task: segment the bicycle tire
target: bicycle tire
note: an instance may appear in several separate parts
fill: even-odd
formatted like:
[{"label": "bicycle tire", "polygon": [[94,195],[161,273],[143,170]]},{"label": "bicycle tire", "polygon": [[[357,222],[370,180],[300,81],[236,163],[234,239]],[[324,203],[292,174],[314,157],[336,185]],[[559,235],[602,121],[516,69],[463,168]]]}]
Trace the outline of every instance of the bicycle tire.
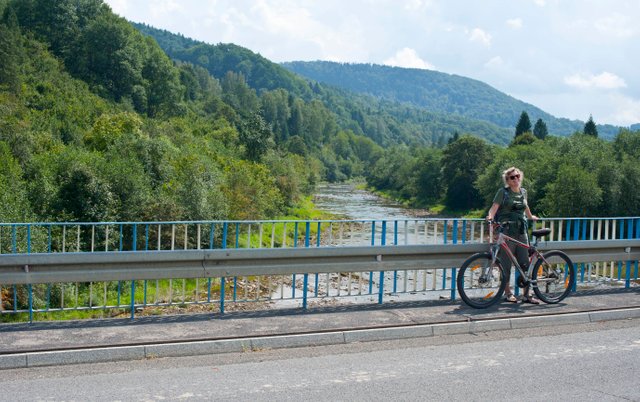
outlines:
[{"label": "bicycle tire", "polygon": [[[504,271],[498,259],[492,266],[492,255],[488,252],[474,254],[461,265],[456,280],[458,293],[465,303],[471,307],[479,309],[490,307],[499,301],[504,292],[507,283]],[[483,269],[488,267],[488,271]]]},{"label": "bicycle tire", "polygon": [[568,296],[572,289],[575,279],[575,268],[573,263],[569,257],[563,252],[559,250],[551,250],[542,255],[543,258],[538,260],[533,270],[532,279],[536,284],[533,289],[537,297],[546,303],[553,304],[558,303]]}]

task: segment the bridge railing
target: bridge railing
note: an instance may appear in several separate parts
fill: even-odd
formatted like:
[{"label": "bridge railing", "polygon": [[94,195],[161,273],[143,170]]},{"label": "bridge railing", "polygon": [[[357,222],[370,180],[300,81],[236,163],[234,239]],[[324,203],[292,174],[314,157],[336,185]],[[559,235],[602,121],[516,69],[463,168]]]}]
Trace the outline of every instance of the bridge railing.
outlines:
[{"label": "bridge railing", "polygon": [[[0,318],[13,320],[15,316],[28,314],[30,321],[34,313],[93,311],[104,315],[126,310],[132,313],[137,309],[152,314],[160,307],[191,310],[237,308],[247,304],[264,307],[296,306],[345,300],[361,302],[439,298],[455,298],[455,270],[472,252],[486,249],[485,223],[479,220],[453,220],[417,219],[397,221],[303,221],[118,223],[2,224],[0,266]],[[584,243],[593,250],[612,241],[622,242],[615,245],[616,254],[600,250],[600,258],[576,258],[579,249],[568,253],[574,258],[578,272],[577,290],[598,286],[632,286],[638,279],[638,258],[621,252],[623,246],[635,251],[640,241],[638,218],[594,218],[590,219],[548,219],[541,223],[554,230],[548,242],[563,250]],[[244,269],[229,262],[243,259],[256,254],[255,266],[269,266],[270,272]],[[331,259],[352,253],[360,249],[362,261],[354,265],[352,260]],[[404,263],[396,259],[392,265],[386,255],[390,253],[412,253]],[[212,265],[232,264],[226,271],[203,270]],[[278,256],[278,264],[265,264],[265,256]],[[181,260],[185,258],[195,265],[186,271]],[[316,259],[295,259],[300,251]],[[417,255],[414,246],[428,247]],[[216,262],[201,256],[216,255]],[[443,258],[443,248],[452,247]],[[581,236],[598,242],[582,241]],[[406,245],[411,247],[388,247],[393,245]],[[219,256],[230,256],[228,261]],[[167,267],[157,272],[156,267]]]},{"label": "bridge railing", "polygon": [[[203,221],[147,222],[108,222],[90,223],[74,222],[52,223],[0,223],[0,254],[70,252],[191,250],[241,248],[277,248],[445,244],[472,243],[487,242],[487,226],[482,219],[451,219],[417,218],[398,220],[353,220]],[[547,227],[552,229],[549,241],[584,240],[604,240],[640,238],[640,217],[620,217],[616,218],[546,218],[534,223],[532,228]]]}]

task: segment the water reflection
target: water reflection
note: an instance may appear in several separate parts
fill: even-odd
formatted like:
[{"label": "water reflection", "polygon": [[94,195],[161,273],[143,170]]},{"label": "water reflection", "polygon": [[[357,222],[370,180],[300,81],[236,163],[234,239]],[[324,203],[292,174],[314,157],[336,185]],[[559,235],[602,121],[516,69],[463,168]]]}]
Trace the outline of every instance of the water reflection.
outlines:
[{"label": "water reflection", "polygon": [[345,219],[362,220],[392,220],[413,219],[417,217],[427,217],[428,215],[425,210],[407,208],[399,204],[387,199],[378,196],[365,190],[357,189],[354,184],[342,184],[324,184],[318,185],[314,198],[314,202],[318,209],[331,213]]}]

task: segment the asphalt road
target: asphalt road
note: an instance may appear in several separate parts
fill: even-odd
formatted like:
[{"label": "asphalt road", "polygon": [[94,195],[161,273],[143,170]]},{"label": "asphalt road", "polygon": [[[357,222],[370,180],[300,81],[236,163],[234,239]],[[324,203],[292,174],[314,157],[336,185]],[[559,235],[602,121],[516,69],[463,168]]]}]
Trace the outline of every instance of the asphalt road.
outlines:
[{"label": "asphalt road", "polygon": [[287,400],[403,400],[561,400],[640,401],[640,318],[584,324],[399,340],[289,349],[261,350],[192,357],[152,359],[148,360],[3,370],[0,377],[0,399],[10,401],[33,400],[115,400],[130,401],[169,400],[232,400],[236,401]]}]

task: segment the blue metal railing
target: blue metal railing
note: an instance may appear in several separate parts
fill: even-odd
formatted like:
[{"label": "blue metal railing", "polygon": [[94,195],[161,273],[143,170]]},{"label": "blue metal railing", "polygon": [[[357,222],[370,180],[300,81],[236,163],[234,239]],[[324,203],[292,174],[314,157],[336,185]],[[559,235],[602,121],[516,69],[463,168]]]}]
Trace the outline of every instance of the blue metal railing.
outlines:
[{"label": "blue metal railing", "polygon": [[[0,223],[0,254],[39,253],[191,250],[238,248],[277,248],[436,244],[478,243],[487,241],[486,222],[476,219],[375,220],[205,221],[64,223]],[[28,312],[31,320],[34,312],[81,310],[129,309],[151,307],[217,304],[222,312],[228,302],[293,301],[307,307],[309,293],[312,298],[344,297],[376,299],[382,303],[386,282],[394,295],[428,292],[435,297],[455,297],[456,266],[443,270],[397,270],[386,272],[349,272],[342,274],[308,274],[283,277],[237,277],[225,278],[158,280],[79,284],[70,283],[19,286],[0,283],[0,311],[2,315]],[[542,219],[533,226],[553,229],[547,240],[559,241],[624,239],[640,239],[640,217],[617,217],[613,218],[558,218]],[[591,264],[577,264],[579,284],[586,285],[606,282],[629,287],[638,277],[638,262],[616,261]]]},{"label": "blue metal railing", "polygon": [[[110,222],[88,223],[81,222],[45,223],[0,223],[0,254],[31,253],[157,250],[239,248],[309,247],[379,245],[443,244],[463,242],[485,242],[486,224],[480,219],[407,219],[401,220],[378,220],[246,221],[178,221],[156,222]],[[557,241],[576,240],[629,239],[640,238],[640,217],[615,217],[611,218],[547,218],[535,223],[534,227],[546,226],[553,229],[549,239]]]}]

